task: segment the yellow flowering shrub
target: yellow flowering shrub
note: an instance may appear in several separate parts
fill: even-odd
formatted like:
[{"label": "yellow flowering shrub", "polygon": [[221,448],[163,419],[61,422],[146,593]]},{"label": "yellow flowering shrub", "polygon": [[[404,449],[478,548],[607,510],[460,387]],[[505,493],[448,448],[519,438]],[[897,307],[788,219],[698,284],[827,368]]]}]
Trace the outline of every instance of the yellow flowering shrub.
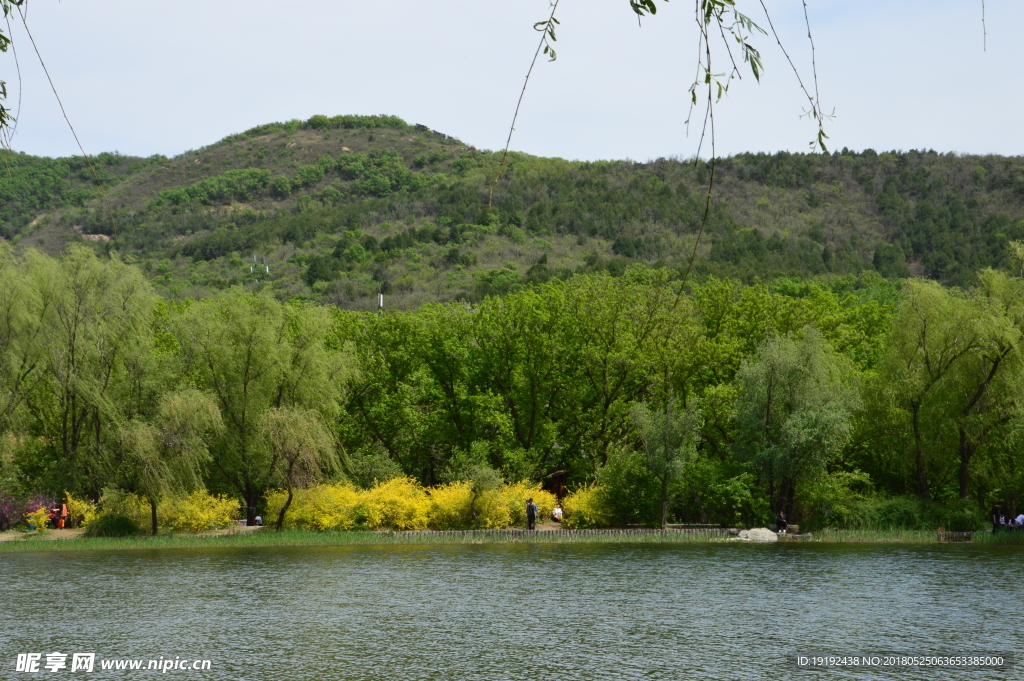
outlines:
[{"label": "yellow flowering shrub", "polygon": [[139,526],[149,528],[151,521],[151,512],[149,502],[135,494],[113,489],[105,489],[101,498],[97,515],[121,515],[133,519]]},{"label": "yellow flowering shrub", "polygon": [[470,484],[463,482],[456,482],[434,488],[429,491],[431,505],[430,514],[430,526],[440,530],[452,530],[468,528],[472,526],[471,506],[472,494]]},{"label": "yellow flowering shrub", "polygon": [[413,479],[402,477],[377,484],[372,488],[361,493],[362,500],[359,509],[359,515],[369,527],[376,529],[410,530],[423,529],[429,525],[431,502],[426,490]]},{"label": "yellow flowering shrub", "polygon": [[533,498],[534,502],[538,507],[538,521],[542,522],[550,518],[557,501],[556,495],[542,489],[540,484],[527,481],[522,481],[503,486],[499,491],[505,505],[509,510],[510,518],[507,525],[526,525],[526,505],[528,499]]},{"label": "yellow flowering shrub", "polygon": [[[485,492],[477,499],[476,510],[480,529],[501,529],[509,527],[512,523],[512,511],[508,504],[508,500],[503,494],[504,487]],[[472,527],[472,513],[470,513],[470,527]]]},{"label": "yellow flowering shrub", "polygon": [[44,533],[47,529],[47,524],[49,516],[49,509],[45,507],[40,507],[34,511],[25,514],[25,518],[28,524],[30,529],[34,530],[40,533]]},{"label": "yellow flowering shrub", "polygon": [[208,530],[228,527],[233,525],[240,512],[240,506],[237,500],[224,495],[213,495],[204,490],[166,498],[158,505],[158,524],[171,530],[192,532],[196,533]]},{"label": "yellow flowering shrub", "polygon": [[563,524],[570,529],[596,528],[607,527],[612,524],[612,515],[604,500],[601,487],[594,485],[589,485],[580,488],[567,496],[563,502],[564,514]]},{"label": "yellow flowering shrub", "polygon": [[[166,497],[159,503],[157,511],[159,528],[175,531],[199,532],[231,526],[240,513],[240,506],[237,500],[227,496],[215,496],[203,490],[190,493]],[[118,490],[105,490],[98,509],[94,509],[95,514],[91,520],[100,515],[120,515],[133,519],[140,527],[149,528],[151,523],[151,511],[149,501],[136,494]],[[70,505],[71,499],[69,494],[69,512],[73,513]]]},{"label": "yellow flowering shrub", "polygon": [[[317,486],[295,491],[285,519],[285,527],[319,530],[348,529],[361,525],[373,529],[408,530],[432,528],[442,530],[470,529],[474,526],[472,510],[472,490],[469,483],[457,482],[426,489],[411,478],[396,478],[376,485],[368,490],[360,490],[347,483]],[[538,505],[541,519],[549,517],[556,502],[554,495],[541,489],[539,485],[523,481],[483,493],[475,504],[480,528],[496,529],[525,524],[526,500],[532,497]],[[287,497],[286,491],[278,490],[268,495],[265,521],[268,526],[274,523]]]},{"label": "yellow flowering shrub", "polygon": [[65,491],[66,504],[68,509],[68,521],[72,527],[86,527],[90,521],[97,517],[97,506],[88,500],[75,497],[69,492]]},{"label": "yellow flowering shrub", "polygon": [[[347,482],[333,485],[321,485],[306,489],[295,490],[292,502],[285,517],[285,527],[319,530],[344,529],[351,529],[357,521],[357,512],[361,499],[361,493]],[[287,491],[277,490],[269,495],[267,503],[267,515],[264,524],[271,525],[275,523],[287,498]]]}]

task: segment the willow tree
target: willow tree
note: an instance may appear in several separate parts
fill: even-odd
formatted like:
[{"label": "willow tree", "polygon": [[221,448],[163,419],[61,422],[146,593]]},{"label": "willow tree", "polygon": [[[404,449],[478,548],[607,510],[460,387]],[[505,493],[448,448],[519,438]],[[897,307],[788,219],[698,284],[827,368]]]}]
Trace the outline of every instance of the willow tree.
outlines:
[{"label": "willow tree", "polygon": [[287,406],[267,409],[260,416],[259,433],[271,457],[271,467],[286,490],[287,496],[276,521],[276,531],[282,530],[287,512],[293,500],[295,489],[320,481],[324,475],[338,469],[340,465],[334,438],[324,424],[320,413],[314,410]]},{"label": "willow tree", "polygon": [[9,245],[0,242],[0,432],[10,426],[10,420],[42,377],[41,367],[45,365],[47,336],[45,324],[49,301],[41,295],[40,267],[35,266],[39,260],[33,259],[31,264],[14,256]]},{"label": "willow tree", "polygon": [[167,494],[192,490],[202,487],[206,464],[210,461],[209,446],[212,438],[223,430],[223,422],[215,401],[210,395],[194,389],[165,394],[160,400],[156,416],[150,424],[135,419],[121,426],[120,435],[125,456],[117,458],[114,463],[116,479],[146,498],[150,505],[152,534],[156,536],[158,529],[158,505]]},{"label": "willow tree", "polygon": [[774,513],[784,509],[791,514],[798,481],[821,474],[848,442],[851,434],[853,413],[860,405],[858,375],[850,360],[835,352],[816,329],[807,327],[801,337],[773,337],[762,343],[755,355],[744,362],[736,377],[743,392],[736,405],[736,454],[753,465],[767,491]]},{"label": "willow tree", "polygon": [[977,456],[999,446],[998,440],[1007,437],[1012,429],[1012,422],[1019,418],[1019,406],[1024,399],[1024,388],[1021,384],[1024,360],[1021,356],[1021,342],[1024,337],[1024,281],[993,270],[985,270],[979,274],[979,284],[971,293],[969,300],[979,314],[975,323],[976,347],[950,373],[945,391],[949,393],[950,418],[957,428],[958,490],[961,501],[969,499],[972,463]]},{"label": "willow tree", "polygon": [[660,527],[666,529],[671,486],[684,474],[686,467],[696,458],[696,445],[703,423],[698,400],[692,400],[686,408],[681,408],[675,400],[669,399],[661,406],[652,408],[642,403],[635,404],[631,411],[633,419],[643,441],[647,465],[660,484],[661,498]]},{"label": "willow tree", "polygon": [[978,353],[985,344],[984,310],[958,290],[945,288],[935,282],[908,279],[903,288],[903,300],[884,356],[879,365],[880,390],[871,397],[887,401],[904,424],[918,494],[925,499],[932,499],[933,466],[943,461],[935,459],[953,449],[952,410],[949,401],[952,396],[951,375]]},{"label": "willow tree", "polygon": [[152,311],[156,296],[140,271],[114,257],[104,262],[85,247],[72,247],[58,260],[29,251],[24,264],[31,277],[33,308],[42,329],[30,332],[39,340],[42,359],[32,374],[35,384],[24,398],[24,407],[62,480],[54,482],[95,491],[101,483],[101,470],[107,447],[116,442],[116,423],[135,417],[138,412],[151,411],[157,388],[152,370]]},{"label": "willow tree", "polygon": [[328,308],[284,304],[265,294],[253,294],[234,288],[217,298],[192,305],[173,322],[187,370],[203,389],[214,395],[225,421],[225,430],[210,449],[216,473],[245,501],[247,522],[254,525],[257,508],[278,475],[277,460],[272,450],[264,446],[259,432],[265,411],[287,407],[317,411],[327,424],[333,421],[339,411],[339,401],[355,368],[349,353],[331,347],[332,317]]}]

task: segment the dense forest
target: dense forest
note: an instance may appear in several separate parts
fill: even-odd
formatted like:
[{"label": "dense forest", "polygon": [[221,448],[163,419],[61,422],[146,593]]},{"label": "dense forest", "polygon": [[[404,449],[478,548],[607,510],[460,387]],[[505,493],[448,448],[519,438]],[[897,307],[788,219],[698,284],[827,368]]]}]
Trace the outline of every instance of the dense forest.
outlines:
[{"label": "dense forest", "polygon": [[[0,177],[0,239],[56,255],[74,241],[138,265],[160,293],[172,299],[204,298],[237,285],[267,291],[280,300],[318,301],[349,309],[373,309],[382,291],[390,308],[413,310],[428,302],[473,302],[581,274],[605,272],[617,277],[633,266],[676,271],[686,267],[703,219],[703,200],[712,170],[706,161],[674,159],[580,162],[513,153],[488,205],[488,191],[501,155],[479,150],[445,134],[389,116],[314,116],[308,120],[264,125],[176,157],[136,158],[113,153],[90,159],[50,159],[7,153]],[[944,154],[931,151],[853,152],[845,149],[831,154],[744,154],[716,160],[712,207],[697,252],[694,279],[731,279],[749,284],[785,277],[818,278],[874,272],[889,280],[918,275],[963,288],[977,286],[979,270],[1009,266],[1008,242],[1024,239],[1024,160],[1017,158]]]},{"label": "dense forest", "polygon": [[[0,244],[0,515],[10,524],[27,499],[71,495],[96,499],[120,489],[155,501],[164,496],[202,488],[241,500],[250,520],[264,511],[273,491],[346,480],[360,487],[404,476],[428,485],[484,476],[508,482],[564,480],[569,490],[588,492],[613,524],[657,524],[663,520],[763,524],[783,510],[806,526],[975,527],[984,520],[983,508],[997,499],[1016,507],[1024,490],[1024,458],[1020,453],[1024,376],[1024,284],[1020,244],[1010,243],[1010,270],[981,269],[964,289],[916,277],[895,282],[866,267],[859,275],[749,283],[710,276],[684,284],[674,269],[632,265],[615,277],[605,270],[552,279],[478,302],[429,303],[410,311],[360,312],[300,299],[280,300],[268,288],[233,286],[199,300],[163,298],[139,267],[74,244],[59,258]],[[312,454],[328,448],[340,456],[320,461]]]}]

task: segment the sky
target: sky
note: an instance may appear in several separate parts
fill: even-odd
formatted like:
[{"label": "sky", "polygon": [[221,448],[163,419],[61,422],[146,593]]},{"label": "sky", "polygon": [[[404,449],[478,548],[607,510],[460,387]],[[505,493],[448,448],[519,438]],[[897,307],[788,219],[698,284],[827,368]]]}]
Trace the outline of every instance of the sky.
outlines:
[{"label": "sky", "polygon": [[[348,0],[182,0],[156,3],[133,0],[28,0],[27,23],[85,151],[173,156],[263,123],[320,115],[389,113],[445,133],[483,149],[502,149],[539,34],[531,27],[550,13],[548,0],[389,0],[383,3]],[[1014,34],[1024,20],[1024,4],[1018,0],[985,0],[987,49],[983,49],[982,0],[807,0],[822,108],[836,117],[825,125],[830,149],[933,149],[943,152],[1023,155],[1024,76]],[[675,0],[639,23],[627,0],[559,0],[556,62],[538,61],[526,91],[511,147],[532,154],[582,160],[692,157],[698,150],[700,127],[685,127],[698,47],[693,3]],[[715,151],[720,155],[748,152],[806,151],[817,129],[802,113],[809,105],[772,34],[753,36],[767,69],[759,85],[746,70],[715,109]],[[9,82],[8,107],[21,110],[13,148],[33,155],[62,156],[80,154],[17,14],[11,27],[21,71],[21,92],[13,51],[0,55],[0,78]],[[814,80],[801,0],[764,0],[772,21],[806,85]],[[767,30],[768,24],[759,0],[738,0],[738,7]],[[727,71],[721,50],[712,58]]]}]

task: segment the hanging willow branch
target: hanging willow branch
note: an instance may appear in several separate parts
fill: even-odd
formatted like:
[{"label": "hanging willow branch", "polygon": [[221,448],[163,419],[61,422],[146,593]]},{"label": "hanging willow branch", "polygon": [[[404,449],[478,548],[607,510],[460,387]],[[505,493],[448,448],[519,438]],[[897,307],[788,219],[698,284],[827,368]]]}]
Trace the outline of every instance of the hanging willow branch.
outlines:
[{"label": "hanging willow branch", "polygon": [[[0,79],[0,142],[5,150],[9,149],[12,126],[17,119],[5,105],[8,94],[6,81]],[[0,0],[0,9],[2,9],[3,16],[10,32],[9,16],[13,13],[15,7],[22,5],[26,0]],[[0,53],[6,53],[9,48],[13,48],[11,37],[0,29]],[[16,63],[20,81],[20,64]],[[19,88],[19,102],[20,100],[20,86]]]}]

